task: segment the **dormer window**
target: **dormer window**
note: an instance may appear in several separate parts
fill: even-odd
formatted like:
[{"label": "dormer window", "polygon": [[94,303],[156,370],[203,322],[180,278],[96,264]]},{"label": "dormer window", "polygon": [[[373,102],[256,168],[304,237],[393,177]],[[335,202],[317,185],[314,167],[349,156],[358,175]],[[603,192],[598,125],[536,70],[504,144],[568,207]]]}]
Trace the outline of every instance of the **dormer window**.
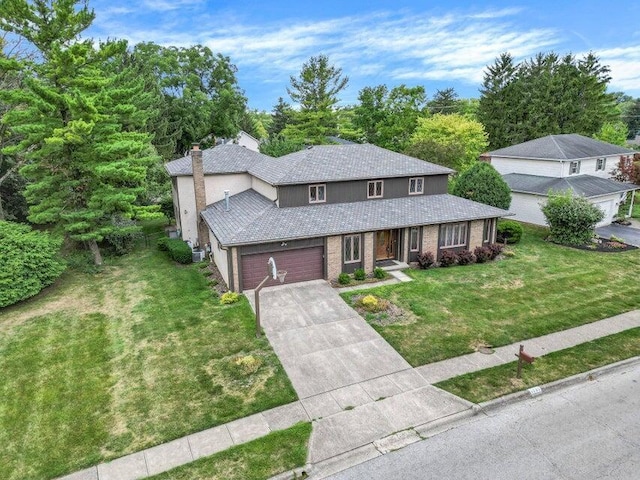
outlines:
[{"label": "dormer window", "polygon": [[326,188],[326,184],[321,184],[317,185],[309,185],[309,203],[322,203],[326,202],[326,193],[325,195]]},{"label": "dormer window", "polygon": [[606,167],[606,158],[598,158],[596,161],[596,171],[604,171]]},{"label": "dormer window", "polygon": [[409,181],[409,195],[413,195],[422,194],[424,193],[424,178],[422,177],[417,177],[415,178],[410,178]]},{"label": "dormer window", "polygon": [[368,185],[367,198],[383,198],[383,180],[376,180],[374,181],[369,181]]},{"label": "dormer window", "polygon": [[571,162],[570,163],[569,173],[570,175],[579,174],[580,172],[580,161],[573,161]]}]

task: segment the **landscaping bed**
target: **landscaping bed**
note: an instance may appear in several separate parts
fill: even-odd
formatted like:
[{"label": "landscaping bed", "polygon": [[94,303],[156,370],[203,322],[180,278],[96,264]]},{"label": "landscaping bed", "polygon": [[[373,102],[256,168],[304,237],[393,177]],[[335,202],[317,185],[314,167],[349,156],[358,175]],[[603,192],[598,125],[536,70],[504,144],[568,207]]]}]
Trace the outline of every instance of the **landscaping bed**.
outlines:
[{"label": "landscaping bed", "polygon": [[208,285],[209,270],[193,265],[177,265],[153,246],[123,257],[108,259],[99,274],[68,271],[56,284],[30,300],[2,310],[0,318],[0,478],[13,480],[52,478],[295,400],[296,395],[282,367],[266,339],[256,339],[254,314],[245,298],[231,305],[221,305],[218,296]]},{"label": "landscaping bed", "polygon": [[415,322],[381,325],[371,322],[374,327],[413,367],[473,352],[481,345],[500,346],[562,330],[598,320],[640,307],[640,284],[637,280],[637,273],[640,269],[640,250],[632,250],[613,255],[567,248],[545,241],[549,230],[541,227],[525,226],[521,243],[509,247],[510,255],[495,262],[422,270],[410,269],[405,271],[414,281],[341,294],[353,306],[353,296],[371,294],[389,301],[415,316]]}]

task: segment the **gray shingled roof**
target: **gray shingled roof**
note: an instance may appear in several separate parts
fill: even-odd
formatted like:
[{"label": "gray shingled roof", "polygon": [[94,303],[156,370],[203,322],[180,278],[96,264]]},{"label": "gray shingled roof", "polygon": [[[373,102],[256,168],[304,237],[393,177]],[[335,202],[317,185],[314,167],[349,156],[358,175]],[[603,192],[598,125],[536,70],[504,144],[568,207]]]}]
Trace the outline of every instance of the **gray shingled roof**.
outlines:
[{"label": "gray shingled roof", "polygon": [[208,206],[202,215],[219,241],[226,246],[289,240],[403,227],[500,217],[510,215],[507,211],[482,204],[448,194],[420,196],[346,203],[280,208],[253,190],[248,190],[230,197],[230,210],[225,212],[225,202],[221,201]]},{"label": "gray shingled roof", "polygon": [[622,155],[631,154],[635,151],[577,134],[562,134],[560,135],[551,135],[493,151],[487,154],[492,157],[501,157],[531,159],[552,160],[560,161],[567,160],[575,160],[621,154]]},{"label": "gray shingled roof", "polygon": [[[205,174],[221,174],[246,173],[251,167],[265,159],[271,159],[271,157],[258,153],[236,144],[226,144],[203,150],[203,166]],[[192,175],[192,167],[191,156],[185,156],[185,157],[166,163],[165,168],[170,176],[187,176]]]},{"label": "gray shingled roof", "polygon": [[616,193],[620,193],[637,189],[637,185],[628,184],[609,179],[602,178],[589,175],[580,175],[560,178],[521,174],[512,173],[502,176],[513,192],[527,193],[546,196],[550,190],[556,192],[569,190],[577,194],[590,198]]},{"label": "gray shingled roof", "polygon": [[383,178],[418,175],[432,175],[453,173],[453,170],[369,144],[352,144],[348,145],[335,145],[315,146],[275,159],[270,158],[253,166],[249,173],[273,185],[297,184],[365,179]]}]

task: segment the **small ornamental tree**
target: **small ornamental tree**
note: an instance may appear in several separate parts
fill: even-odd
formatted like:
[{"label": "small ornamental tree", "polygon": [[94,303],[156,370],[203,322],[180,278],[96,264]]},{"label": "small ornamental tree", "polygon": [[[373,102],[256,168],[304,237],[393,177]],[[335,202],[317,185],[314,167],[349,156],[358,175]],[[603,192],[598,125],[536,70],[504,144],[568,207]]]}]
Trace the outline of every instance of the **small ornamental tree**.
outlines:
[{"label": "small ornamental tree", "polygon": [[586,198],[574,196],[569,193],[550,193],[547,202],[542,207],[542,211],[550,228],[551,238],[554,242],[572,245],[579,245],[589,242],[594,234],[596,224],[604,218],[604,212],[596,206],[590,203]]},{"label": "small ornamental tree", "polygon": [[53,283],[65,269],[65,264],[59,255],[61,239],[52,237],[47,233],[32,230],[29,226],[12,222],[0,221],[0,308],[4,307],[33,296],[40,292],[43,288]]},{"label": "small ornamental tree", "polygon": [[481,203],[504,209],[508,209],[511,202],[511,192],[509,187],[494,167],[487,163],[483,162],[477,162],[474,166],[461,174],[456,181],[452,193],[457,196],[465,198]]}]

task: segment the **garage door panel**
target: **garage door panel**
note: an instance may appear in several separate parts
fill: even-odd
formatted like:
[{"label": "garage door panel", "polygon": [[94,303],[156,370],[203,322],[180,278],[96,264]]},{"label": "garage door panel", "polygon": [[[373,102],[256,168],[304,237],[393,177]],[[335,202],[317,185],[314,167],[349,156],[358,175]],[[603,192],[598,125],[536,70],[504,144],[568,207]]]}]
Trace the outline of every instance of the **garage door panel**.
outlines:
[{"label": "garage door panel", "polygon": [[[275,252],[247,255],[242,255],[242,290],[253,289],[264,279],[267,274],[267,264],[268,260],[271,256],[275,259],[278,270],[287,270],[286,283],[293,283],[323,278],[324,265],[323,254],[323,247],[313,247]],[[264,286],[278,285],[281,281],[271,279]]]}]

